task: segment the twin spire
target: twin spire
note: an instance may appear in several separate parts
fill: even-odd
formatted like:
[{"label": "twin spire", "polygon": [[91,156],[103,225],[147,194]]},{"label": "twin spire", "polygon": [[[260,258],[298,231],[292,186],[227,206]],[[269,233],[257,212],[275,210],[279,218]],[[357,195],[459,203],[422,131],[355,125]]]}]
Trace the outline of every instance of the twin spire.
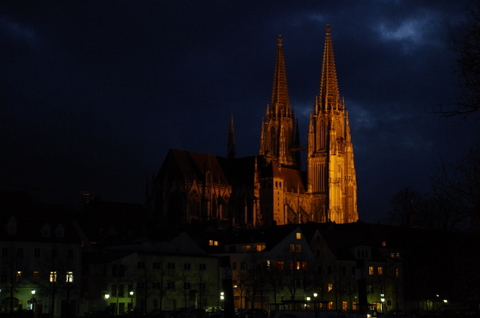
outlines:
[{"label": "twin spire", "polygon": [[277,52],[273,83],[272,93],[270,105],[273,114],[284,114],[282,115],[290,114],[291,111],[288,93],[287,82],[286,70],[285,65],[282,42],[283,40],[281,35],[278,36]]},{"label": "twin spire", "polygon": [[340,97],[339,93],[336,69],[335,63],[332,43],[330,30],[331,30],[330,26],[331,25],[327,24],[326,31],[326,37],[324,46],[324,50],[322,70],[319,93],[318,102],[316,105],[315,113],[318,113],[319,109],[317,108],[322,107],[326,110],[333,109],[341,109],[344,107],[340,106]]},{"label": "twin spire", "polygon": [[[262,128],[260,154],[272,159],[278,159],[282,165],[300,166],[300,157],[298,152],[300,149],[300,139],[298,133],[298,122],[294,118],[294,112],[291,108],[289,99],[286,70],[283,49],[283,37],[279,35],[277,41],[277,51],[270,105],[267,105],[266,113],[266,117],[263,123]],[[336,109],[340,110],[344,109],[340,99],[330,28],[330,24],[327,24],[324,48],[322,70],[318,97],[315,106],[314,115],[323,110]],[[231,113],[229,130],[227,155],[230,159],[235,157],[235,141],[233,125],[233,113]]]}]

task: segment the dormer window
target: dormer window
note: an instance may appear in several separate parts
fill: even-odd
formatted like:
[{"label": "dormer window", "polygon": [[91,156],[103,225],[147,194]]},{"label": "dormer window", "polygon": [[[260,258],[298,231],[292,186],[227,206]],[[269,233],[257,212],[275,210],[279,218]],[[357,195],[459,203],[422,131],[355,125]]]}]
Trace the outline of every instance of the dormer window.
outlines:
[{"label": "dormer window", "polygon": [[45,237],[50,237],[51,233],[51,226],[48,223],[44,224],[44,225],[42,229],[42,236]]},{"label": "dormer window", "polygon": [[356,248],[356,252],[355,254],[357,259],[370,259],[370,250],[368,247],[362,246],[363,247],[358,247]]},{"label": "dormer window", "polygon": [[59,224],[56,228],[56,237],[64,237],[64,226],[61,224]]}]

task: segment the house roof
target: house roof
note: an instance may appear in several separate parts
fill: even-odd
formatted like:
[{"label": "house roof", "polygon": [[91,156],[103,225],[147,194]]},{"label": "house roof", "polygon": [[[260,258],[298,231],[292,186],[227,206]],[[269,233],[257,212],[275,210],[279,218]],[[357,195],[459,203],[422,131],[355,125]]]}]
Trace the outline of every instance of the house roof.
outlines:
[{"label": "house roof", "polygon": [[[0,222],[4,225],[0,227],[0,239],[7,241],[40,242],[57,242],[67,243],[69,242],[81,244],[81,240],[78,235],[73,223],[73,219],[64,206],[60,205],[43,203],[36,200],[27,193],[23,192],[0,191]],[[9,230],[7,224],[10,222],[16,223],[16,230],[14,234]],[[45,236],[43,232],[44,225],[51,228],[50,235]],[[62,234],[60,235],[55,231],[63,226]]]},{"label": "house roof", "polygon": [[142,205],[129,203],[103,201],[99,200],[93,200],[85,206],[83,210],[76,216],[77,221],[91,242],[101,242],[105,244],[112,240],[121,241],[130,240],[142,234],[148,227],[152,226],[152,216]]}]

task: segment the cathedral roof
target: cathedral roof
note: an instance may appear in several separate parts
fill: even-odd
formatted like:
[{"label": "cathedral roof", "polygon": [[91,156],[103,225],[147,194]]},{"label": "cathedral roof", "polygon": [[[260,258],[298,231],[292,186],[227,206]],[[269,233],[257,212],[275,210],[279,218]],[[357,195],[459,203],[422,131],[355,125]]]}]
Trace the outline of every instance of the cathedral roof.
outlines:
[{"label": "cathedral roof", "polygon": [[284,180],[285,188],[285,192],[306,193],[306,181],[307,177],[306,172],[297,169],[281,166],[275,161],[271,161],[271,162],[262,168],[262,177],[270,177],[279,178]]},{"label": "cathedral roof", "polygon": [[175,175],[182,178],[189,178],[201,180],[205,179],[207,172],[210,172],[216,182],[227,184],[228,180],[223,168],[217,156],[176,149],[170,149],[160,171],[159,175],[167,174],[168,175]]},{"label": "cathedral roof", "polygon": [[281,173],[285,181],[286,192],[295,192],[302,193],[302,194],[306,192],[305,186],[306,182],[306,173],[297,169],[294,169],[282,167],[281,169]]}]

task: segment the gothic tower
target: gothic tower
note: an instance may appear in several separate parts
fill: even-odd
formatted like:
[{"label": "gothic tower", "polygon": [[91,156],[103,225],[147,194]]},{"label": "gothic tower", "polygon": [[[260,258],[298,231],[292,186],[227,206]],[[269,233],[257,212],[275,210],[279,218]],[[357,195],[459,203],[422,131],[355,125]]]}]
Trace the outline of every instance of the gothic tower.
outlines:
[{"label": "gothic tower", "polygon": [[262,127],[260,151],[260,155],[264,155],[268,162],[273,160],[277,162],[281,165],[294,167],[299,166],[298,157],[294,149],[299,147],[296,144],[295,132],[296,128],[295,124],[294,113],[290,106],[287,86],[287,82],[282,42],[281,35],[278,38],[277,52],[272,91],[271,101],[266,110],[266,117],[263,122]]},{"label": "gothic tower", "polygon": [[356,179],[348,114],[343,101],[340,97],[330,31],[331,26],[327,25],[319,94],[316,98],[313,112],[310,116],[308,136],[307,172],[308,178],[307,190],[318,208],[314,211],[316,221],[333,221],[337,223],[355,222],[358,218],[356,194],[357,190]]}]

